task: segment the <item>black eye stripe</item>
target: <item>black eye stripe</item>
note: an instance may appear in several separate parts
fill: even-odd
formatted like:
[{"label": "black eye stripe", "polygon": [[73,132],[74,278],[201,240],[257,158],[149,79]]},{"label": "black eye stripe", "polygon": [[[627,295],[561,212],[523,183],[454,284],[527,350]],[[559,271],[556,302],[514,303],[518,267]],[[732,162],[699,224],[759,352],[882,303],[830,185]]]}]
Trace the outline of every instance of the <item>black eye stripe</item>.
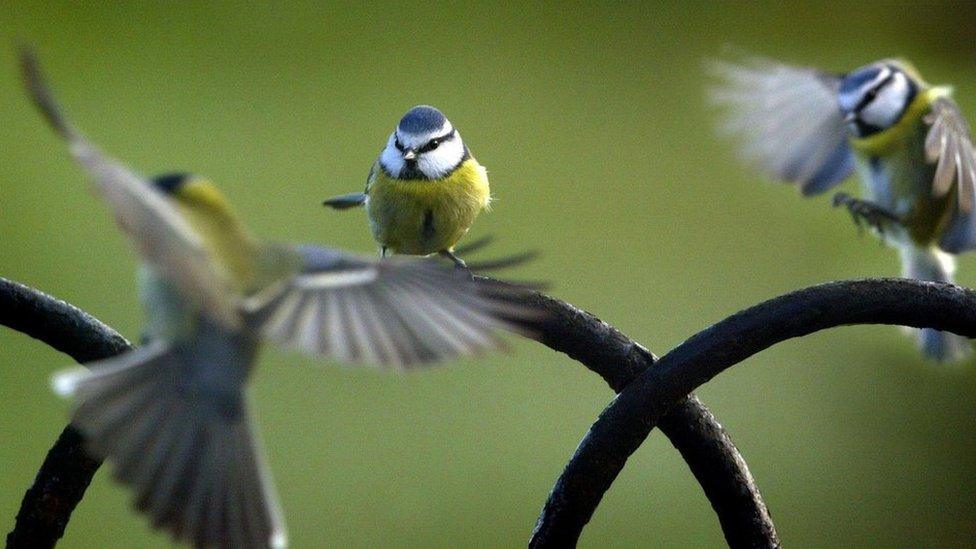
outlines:
[{"label": "black eye stripe", "polygon": [[418,150],[418,152],[422,153],[427,152],[434,150],[440,146],[444,142],[452,140],[456,135],[456,130],[452,130],[452,131],[439,137],[433,138]]},{"label": "black eye stripe", "polygon": [[[879,85],[865,93],[865,97],[857,106],[857,110],[853,111],[858,115],[853,122],[858,136],[863,138],[873,135],[890,127],[894,124],[901,120],[904,115],[917,96],[919,91],[918,86],[914,80],[903,72],[893,69],[893,74]],[[884,126],[878,126],[867,123],[862,120],[860,110],[864,108],[870,101],[878,95],[878,91],[898,74],[901,74],[907,87],[907,92],[899,114],[895,117],[891,123]]]},{"label": "black eye stripe", "polygon": [[[421,147],[414,150],[418,153],[425,153],[436,149],[443,143],[453,140],[457,135],[456,130],[452,129],[451,131],[441,136],[437,137],[431,139]],[[402,153],[408,150],[401,142],[398,135],[394,134],[394,145],[396,149]]]},{"label": "black eye stripe", "polygon": [[431,140],[419,149],[418,150],[419,153],[424,153],[429,152],[437,148],[440,144],[440,140],[435,138]]},{"label": "black eye stripe", "polygon": [[879,90],[881,89],[894,79],[897,72],[891,71],[879,84],[873,87],[865,93],[865,95],[862,99],[856,106],[854,110],[855,112],[859,112],[861,110],[877,96]]}]

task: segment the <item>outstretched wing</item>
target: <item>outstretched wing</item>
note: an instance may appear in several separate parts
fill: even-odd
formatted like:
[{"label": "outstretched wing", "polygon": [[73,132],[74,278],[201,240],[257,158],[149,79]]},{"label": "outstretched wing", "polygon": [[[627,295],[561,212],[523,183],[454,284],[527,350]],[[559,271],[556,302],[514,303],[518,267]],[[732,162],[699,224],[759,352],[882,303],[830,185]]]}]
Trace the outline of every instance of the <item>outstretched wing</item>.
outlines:
[{"label": "outstretched wing", "polygon": [[935,196],[943,196],[951,190],[953,181],[958,182],[958,206],[966,212],[973,211],[976,192],[976,159],[974,155],[969,126],[955,103],[948,97],[943,96],[934,101],[929,114],[924,119],[931,127],[926,138],[925,147],[927,160],[931,163],[937,163],[932,189]]},{"label": "outstretched wing", "polygon": [[952,99],[943,95],[933,102],[930,113],[923,119],[931,126],[926,136],[925,147],[926,157],[929,162],[937,164],[932,184],[933,196],[940,197],[949,194],[956,182],[956,199],[951,220],[940,241],[940,247],[948,252],[957,253],[976,248],[976,185],[976,162],[969,125]]},{"label": "outstretched wing", "polygon": [[804,195],[812,195],[826,191],[848,177],[854,169],[853,153],[848,143],[842,115],[836,102],[841,77],[810,68],[791,66],[764,59],[753,58],[741,64],[724,61],[711,63],[711,72],[722,81],[711,89],[710,99],[725,110],[720,129],[743,140],[741,152],[745,159],[772,177],[782,181],[795,183]]},{"label": "outstretched wing", "polygon": [[502,345],[495,330],[523,331],[521,321],[533,319],[534,311],[518,302],[519,287],[477,283],[465,272],[447,268],[430,260],[398,258],[373,260],[313,246],[301,246],[294,250],[303,260],[304,266],[298,274],[281,280],[248,298],[243,304],[248,324],[269,339],[310,354],[326,356],[347,363],[368,363],[406,367],[472,355]]},{"label": "outstretched wing", "polygon": [[120,226],[133,242],[142,258],[158,271],[175,281],[183,293],[196,299],[201,297],[214,316],[230,324],[239,322],[222,275],[210,260],[203,241],[169,201],[146,181],[122,164],[104,155],[65,118],[45,81],[35,56],[27,49],[21,52],[21,68],[26,88],[36,106],[50,124],[67,142],[72,156],[89,173],[98,192],[109,204]]}]

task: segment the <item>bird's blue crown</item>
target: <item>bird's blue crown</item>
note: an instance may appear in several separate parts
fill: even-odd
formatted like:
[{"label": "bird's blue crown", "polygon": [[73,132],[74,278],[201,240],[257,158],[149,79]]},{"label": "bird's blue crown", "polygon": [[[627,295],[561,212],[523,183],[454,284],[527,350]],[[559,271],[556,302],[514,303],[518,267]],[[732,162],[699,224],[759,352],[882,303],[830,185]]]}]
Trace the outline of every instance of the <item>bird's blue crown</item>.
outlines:
[{"label": "bird's blue crown", "polygon": [[845,75],[841,81],[838,96],[841,109],[847,112],[852,112],[857,108],[870,88],[869,84],[874,83],[876,87],[884,75],[890,75],[893,71],[884,64],[873,64],[858,69]]},{"label": "bird's blue crown", "polygon": [[411,108],[403,117],[398,124],[398,131],[402,133],[414,135],[429,134],[437,131],[442,128],[447,121],[446,117],[437,109],[433,107],[425,105],[422,105]]}]

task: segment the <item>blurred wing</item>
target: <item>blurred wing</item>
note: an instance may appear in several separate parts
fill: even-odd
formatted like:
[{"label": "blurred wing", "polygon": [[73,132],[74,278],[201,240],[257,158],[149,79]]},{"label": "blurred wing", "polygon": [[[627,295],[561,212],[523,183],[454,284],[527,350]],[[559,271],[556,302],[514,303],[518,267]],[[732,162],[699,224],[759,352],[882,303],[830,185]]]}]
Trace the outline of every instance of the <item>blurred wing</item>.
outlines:
[{"label": "blurred wing", "polygon": [[958,182],[958,206],[965,212],[972,212],[976,193],[976,163],[968,124],[955,103],[949,97],[940,97],[934,101],[930,112],[924,120],[931,126],[926,138],[925,147],[927,160],[931,163],[937,163],[935,175],[933,179],[933,195],[939,197],[946,195],[951,190],[953,181]]},{"label": "blurred wing", "polygon": [[940,248],[951,253],[956,253],[976,249],[976,180],[976,164],[969,126],[955,103],[949,97],[940,97],[934,101],[930,112],[924,119],[931,127],[926,137],[925,148],[927,161],[937,164],[932,184],[932,195],[938,197],[944,196],[951,191],[953,182],[957,183],[956,201],[950,221],[939,241]]},{"label": "blurred wing", "polygon": [[745,142],[740,153],[770,176],[783,181],[796,183],[803,194],[812,195],[826,191],[848,177],[854,169],[854,157],[848,142],[842,115],[837,104],[837,95],[840,83],[839,77],[815,69],[791,66],[764,59],[753,59],[741,64],[721,61],[712,63],[712,73],[722,80],[711,91],[710,96],[713,102],[726,110],[721,126],[723,132],[740,137]]},{"label": "blurred wing", "polygon": [[528,307],[518,303],[518,287],[493,286],[473,282],[466,272],[448,269],[429,260],[395,258],[377,261],[362,258],[323,248],[304,246],[295,249],[305,261],[302,271],[248,298],[244,304],[247,322],[267,338],[307,353],[334,358],[343,362],[380,364],[404,367],[473,355],[502,344],[494,333],[498,328],[521,332],[520,321],[529,319],[532,314]]},{"label": "blurred wing", "polygon": [[46,84],[36,59],[29,51],[21,54],[21,66],[26,86],[32,100],[47,120],[68,143],[72,156],[89,174],[102,197],[109,203],[120,226],[132,240],[143,259],[175,282],[185,295],[196,297],[203,296],[204,304],[214,312],[214,316],[232,324],[236,322],[236,316],[221,275],[210,260],[203,241],[167,199],[147,182],[120,163],[104,155],[66,120]]}]

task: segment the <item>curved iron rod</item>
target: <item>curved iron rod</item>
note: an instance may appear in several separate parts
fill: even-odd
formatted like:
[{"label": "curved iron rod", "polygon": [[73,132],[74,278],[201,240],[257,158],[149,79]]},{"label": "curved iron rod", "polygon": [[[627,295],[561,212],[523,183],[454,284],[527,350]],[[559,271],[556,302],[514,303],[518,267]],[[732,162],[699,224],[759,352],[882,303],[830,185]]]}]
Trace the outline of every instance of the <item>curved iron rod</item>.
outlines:
[{"label": "curved iron rod", "polygon": [[[666,433],[686,460],[715,508],[730,544],[745,543],[756,546],[776,546],[778,541],[764,504],[744,461],[721,426],[696,398],[691,397],[680,404],[664,423]],[[7,537],[7,547],[52,547],[62,535],[72,511],[82,497],[100,463],[84,453],[82,436],[69,425],[48,454],[32,486],[24,497],[14,530]],[[109,357],[131,348],[128,342],[113,330],[77,308],[31,288],[0,278],[0,323],[36,338],[82,362]],[[550,314],[538,332],[541,342],[558,351],[565,352],[598,374],[617,392],[656,361],[654,355],[599,319],[560,300],[534,292],[530,296]]]},{"label": "curved iron rod", "polygon": [[[676,404],[661,421],[662,431],[683,457],[704,491],[719,519],[726,540],[731,547],[778,547],[780,542],[764,501],[745,461],[725,430],[704,405],[693,394]],[[658,360],[651,352],[610,325],[591,314],[565,302],[534,291],[528,298],[532,306],[546,311],[547,319],[543,325],[534,328],[538,340],[545,345],[568,355],[602,377],[615,392],[619,393]],[[542,536],[535,534],[530,545],[560,546],[560,532],[547,530]]]},{"label": "curved iron rod", "polygon": [[708,328],[684,342],[643,372],[606,407],[585,436],[554,486],[534,530],[531,545],[538,547],[562,547],[574,544],[606,492],[629,458],[666,414],[689,393],[726,369],[779,342],[836,326],[856,324],[889,324],[938,329],[969,337],[976,337],[976,291],[948,284],[901,279],[871,279],[865,280],[832,282],[783,295],[737,313]]},{"label": "curved iron rod", "polygon": [[[13,529],[6,538],[7,548],[36,548],[53,547],[62,536],[72,512],[83,496],[101,462],[85,453],[83,436],[69,424],[49,451],[36,476],[34,482],[24,495]],[[0,323],[36,339],[82,363],[114,356],[132,348],[128,341],[112,329],[80,309],[37,290],[0,277]]]}]

